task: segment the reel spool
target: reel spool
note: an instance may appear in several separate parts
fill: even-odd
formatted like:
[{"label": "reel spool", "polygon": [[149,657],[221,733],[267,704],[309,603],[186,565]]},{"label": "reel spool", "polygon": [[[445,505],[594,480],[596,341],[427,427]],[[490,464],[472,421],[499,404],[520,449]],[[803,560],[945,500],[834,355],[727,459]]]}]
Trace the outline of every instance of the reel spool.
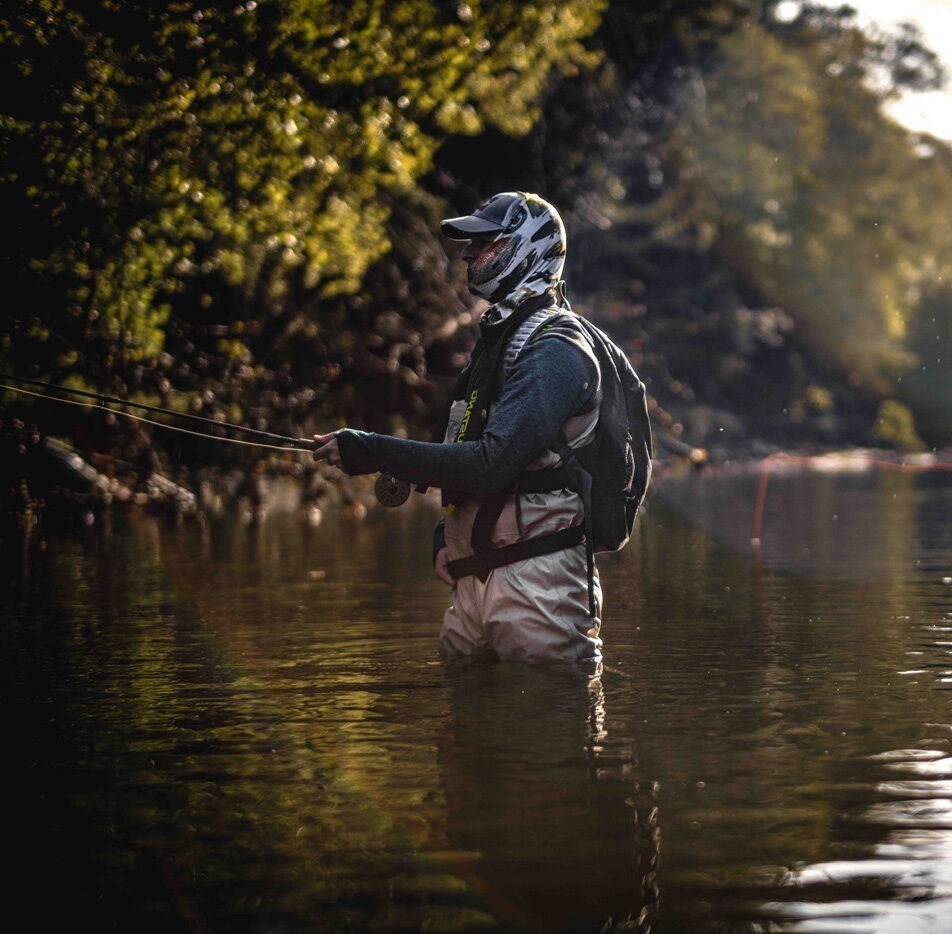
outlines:
[{"label": "reel spool", "polygon": [[392,508],[399,507],[408,500],[411,490],[410,483],[403,480],[396,479],[388,473],[381,473],[376,480],[374,490],[378,502],[385,507]]}]

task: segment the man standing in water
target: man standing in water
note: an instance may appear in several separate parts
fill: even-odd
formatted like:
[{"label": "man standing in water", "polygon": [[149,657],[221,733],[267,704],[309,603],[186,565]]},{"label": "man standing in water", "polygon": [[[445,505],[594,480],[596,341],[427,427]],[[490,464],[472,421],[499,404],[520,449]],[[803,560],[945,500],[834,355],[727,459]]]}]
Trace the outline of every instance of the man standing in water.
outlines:
[{"label": "man standing in water", "polygon": [[444,420],[442,443],[420,442],[346,429],[315,437],[315,457],[354,475],[381,471],[416,484],[441,488],[446,513],[434,535],[434,563],[437,576],[453,587],[453,603],[445,613],[440,642],[444,657],[485,657],[532,662],[600,660],[600,583],[585,548],[583,499],[571,487],[557,451],[565,442],[573,449],[589,444],[595,432],[601,399],[600,374],[592,339],[566,301],[562,279],[567,237],[557,209],[537,195],[507,191],[493,196],[470,215],[444,220],[440,228],[449,239],[464,241],[470,291],[490,302],[479,323],[479,339],[460,377]]}]

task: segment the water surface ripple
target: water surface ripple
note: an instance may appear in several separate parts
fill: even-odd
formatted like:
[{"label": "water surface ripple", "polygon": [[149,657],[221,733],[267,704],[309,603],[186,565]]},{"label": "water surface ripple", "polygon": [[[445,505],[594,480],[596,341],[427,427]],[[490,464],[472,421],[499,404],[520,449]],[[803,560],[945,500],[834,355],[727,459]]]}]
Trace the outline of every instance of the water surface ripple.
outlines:
[{"label": "water surface ripple", "polygon": [[606,597],[604,664],[596,669],[443,665],[436,640],[447,593],[427,567],[433,512],[429,507],[373,512],[364,523],[332,515],[313,528],[294,513],[274,513],[251,525],[226,516],[183,527],[146,516],[52,536],[44,548],[6,546],[0,620],[0,655],[11,787],[10,890],[51,889],[26,909],[35,930],[85,923],[99,930],[281,932],[364,930],[947,932],[952,925],[952,487],[947,475],[787,475],[772,479],[760,549],[750,543],[756,477],[692,477],[654,490],[629,550],[600,560]]}]

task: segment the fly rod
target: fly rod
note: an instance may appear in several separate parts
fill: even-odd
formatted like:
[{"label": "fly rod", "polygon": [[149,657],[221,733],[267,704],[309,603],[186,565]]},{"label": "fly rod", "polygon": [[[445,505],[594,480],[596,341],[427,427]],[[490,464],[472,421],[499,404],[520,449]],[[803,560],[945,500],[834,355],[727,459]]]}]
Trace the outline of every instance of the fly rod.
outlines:
[{"label": "fly rod", "polygon": [[[0,381],[0,388],[41,398],[89,408],[99,408],[114,414],[132,417],[130,413],[110,408],[107,403],[164,415],[233,431],[237,431],[285,443],[279,449],[309,452],[314,449],[308,439],[292,437],[193,414],[124,399],[106,394],[67,387],[24,377],[0,374],[0,380],[24,384],[42,389],[68,394],[95,401],[95,403],[83,403],[41,392],[33,392]],[[214,435],[190,432],[199,436],[232,443],[237,440]],[[178,426],[140,419],[148,423],[173,430],[184,431]],[[288,445],[311,445],[305,448],[295,447],[289,449]],[[277,445],[260,445],[270,447]]]},{"label": "fly rod", "polygon": [[[276,450],[301,453],[313,453],[313,444],[309,439],[292,437],[189,413],[123,399],[102,393],[76,389],[34,379],[0,373],[0,388],[42,399],[101,410],[158,427],[210,440]],[[276,444],[225,437],[161,422],[112,407],[121,406],[207,425],[220,429],[240,432],[281,443]],[[409,498],[410,486],[406,481],[396,479],[387,473],[381,473],[375,484],[375,494],[379,502],[386,507],[398,507]],[[48,393],[52,392],[80,397],[75,400]],[[32,391],[12,382],[34,387]]]}]

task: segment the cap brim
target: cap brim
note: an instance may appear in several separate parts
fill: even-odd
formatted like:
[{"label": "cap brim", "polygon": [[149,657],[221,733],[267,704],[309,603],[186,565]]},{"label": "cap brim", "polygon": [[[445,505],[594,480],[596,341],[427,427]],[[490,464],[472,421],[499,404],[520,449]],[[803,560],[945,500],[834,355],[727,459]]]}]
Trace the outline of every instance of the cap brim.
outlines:
[{"label": "cap brim", "polygon": [[441,221],[441,229],[444,235],[452,239],[468,240],[475,236],[499,233],[501,229],[499,225],[479,217],[470,215],[448,219]]}]

